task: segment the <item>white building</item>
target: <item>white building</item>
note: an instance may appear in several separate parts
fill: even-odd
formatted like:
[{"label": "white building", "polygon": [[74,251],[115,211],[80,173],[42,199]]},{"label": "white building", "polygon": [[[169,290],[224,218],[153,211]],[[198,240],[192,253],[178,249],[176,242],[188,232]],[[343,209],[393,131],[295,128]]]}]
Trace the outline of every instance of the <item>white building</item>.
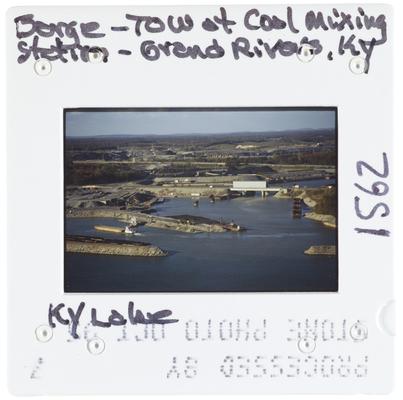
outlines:
[{"label": "white building", "polygon": [[263,190],[267,188],[267,182],[265,181],[235,181],[234,180],[232,189],[241,191],[246,190],[257,190],[255,191]]}]

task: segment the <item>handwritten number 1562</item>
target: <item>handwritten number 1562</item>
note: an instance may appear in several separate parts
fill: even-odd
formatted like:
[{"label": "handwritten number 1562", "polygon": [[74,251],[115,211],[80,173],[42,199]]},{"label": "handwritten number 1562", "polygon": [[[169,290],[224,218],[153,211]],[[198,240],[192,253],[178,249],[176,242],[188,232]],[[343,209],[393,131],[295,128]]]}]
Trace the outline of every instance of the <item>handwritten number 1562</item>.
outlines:
[{"label": "handwritten number 1562", "polygon": [[[359,196],[355,196],[354,200],[355,204],[355,210],[356,214],[360,219],[367,220],[371,220],[380,209],[380,217],[387,217],[390,213],[390,207],[384,202],[377,202],[370,210],[365,212],[361,210],[360,203],[361,199]],[[385,179],[389,176],[389,167],[386,153],[382,153],[383,159],[383,167],[382,171],[376,169],[364,161],[358,161],[356,165],[358,175],[363,176],[363,170],[366,169],[376,176]],[[378,197],[385,196],[389,191],[389,187],[387,183],[378,179],[377,181],[373,182],[370,188],[366,188],[357,183],[353,184],[363,192],[372,196]],[[390,231],[383,229],[374,229],[354,228],[359,233],[363,233],[382,236],[390,236]]]}]

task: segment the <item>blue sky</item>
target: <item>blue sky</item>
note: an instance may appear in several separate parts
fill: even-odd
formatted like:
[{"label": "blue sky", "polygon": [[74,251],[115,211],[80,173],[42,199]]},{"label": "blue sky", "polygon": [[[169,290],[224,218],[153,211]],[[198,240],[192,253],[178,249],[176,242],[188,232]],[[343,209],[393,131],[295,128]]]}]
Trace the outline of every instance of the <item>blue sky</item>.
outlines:
[{"label": "blue sky", "polygon": [[294,110],[286,111],[271,110],[271,111],[145,111],[69,111],[66,115],[66,137],[79,137],[105,135],[145,135],[156,134],[160,135],[179,134],[204,134],[242,132],[262,132],[304,129],[327,129],[335,128],[335,111],[299,111]]}]

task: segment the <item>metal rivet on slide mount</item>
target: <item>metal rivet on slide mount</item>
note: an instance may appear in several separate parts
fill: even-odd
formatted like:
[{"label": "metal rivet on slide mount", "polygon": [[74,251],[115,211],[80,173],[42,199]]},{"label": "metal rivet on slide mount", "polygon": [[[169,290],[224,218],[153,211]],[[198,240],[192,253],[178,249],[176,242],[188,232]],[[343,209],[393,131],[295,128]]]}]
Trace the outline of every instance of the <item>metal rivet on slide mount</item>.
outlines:
[{"label": "metal rivet on slide mount", "polygon": [[352,73],[353,72],[355,74],[361,74],[365,72],[367,64],[365,59],[361,57],[353,57],[350,61],[349,63],[349,67]]},{"label": "metal rivet on slide mount", "polygon": [[304,44],[300,46],[297,53],[297,56],[299,60],[306,63],[311,61],[315,56],[314,49],[311,45],[307,44]]},{"label": "metal rivet on slide mount", "polygon": [[101,48],[97,47],[93,47],[88,50],[88,59],[90,63],[95,63],[93,64],[100,63],[104,60],[104,54]]},{"label": "metal rivet on slide mount", "polygon": [[37,327],[35,331],[35,335],[38,341],[43,342],[48,342],[53,336],[53,331],[51,327],[47,325],[42,325],[38,327]]},{"label": "metal rivet on slide mount", "polygon": [[102,353],[104,351],[105,347],[105,342],[101,339],[99,337],[95,337],[87,341],[87,348],[90,353],[94,355],[98,355]]},{"label": "metal rivet on slide mount", "polygon": [[354,341],[362,341],[368,338],[368,332],[366,326],[364,325],[359,321],[358,321],[354,324],[353,324],[350,330],[350,335]]},{"label": "metal rivet on slide mount", "polygon": [[42,58],[39,59],[34,62],[34,69],[37,75],[42,76],[46,76],[50,74],[52,70],[52,66],[50,61],[46,59]]},{"label": "metal rivet on slide mount", "polygon": [[316,347],[316,344],[314,339],[310,337],[304,337],[299,340],[298,345],[299,350],[304,353],[310,353],[314,351]]}]

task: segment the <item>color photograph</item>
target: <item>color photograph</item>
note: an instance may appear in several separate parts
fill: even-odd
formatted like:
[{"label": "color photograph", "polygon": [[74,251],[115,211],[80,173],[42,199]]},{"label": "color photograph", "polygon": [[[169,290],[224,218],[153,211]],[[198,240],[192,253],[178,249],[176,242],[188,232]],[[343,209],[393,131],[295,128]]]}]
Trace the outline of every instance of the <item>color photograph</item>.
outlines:
[{"label": "color photograph", "polygon": [[64,109],[64,247],[64,292],[334,292],[338,291],[337,202],[337,109],[328,107],[302,108],[224,108]]}]

